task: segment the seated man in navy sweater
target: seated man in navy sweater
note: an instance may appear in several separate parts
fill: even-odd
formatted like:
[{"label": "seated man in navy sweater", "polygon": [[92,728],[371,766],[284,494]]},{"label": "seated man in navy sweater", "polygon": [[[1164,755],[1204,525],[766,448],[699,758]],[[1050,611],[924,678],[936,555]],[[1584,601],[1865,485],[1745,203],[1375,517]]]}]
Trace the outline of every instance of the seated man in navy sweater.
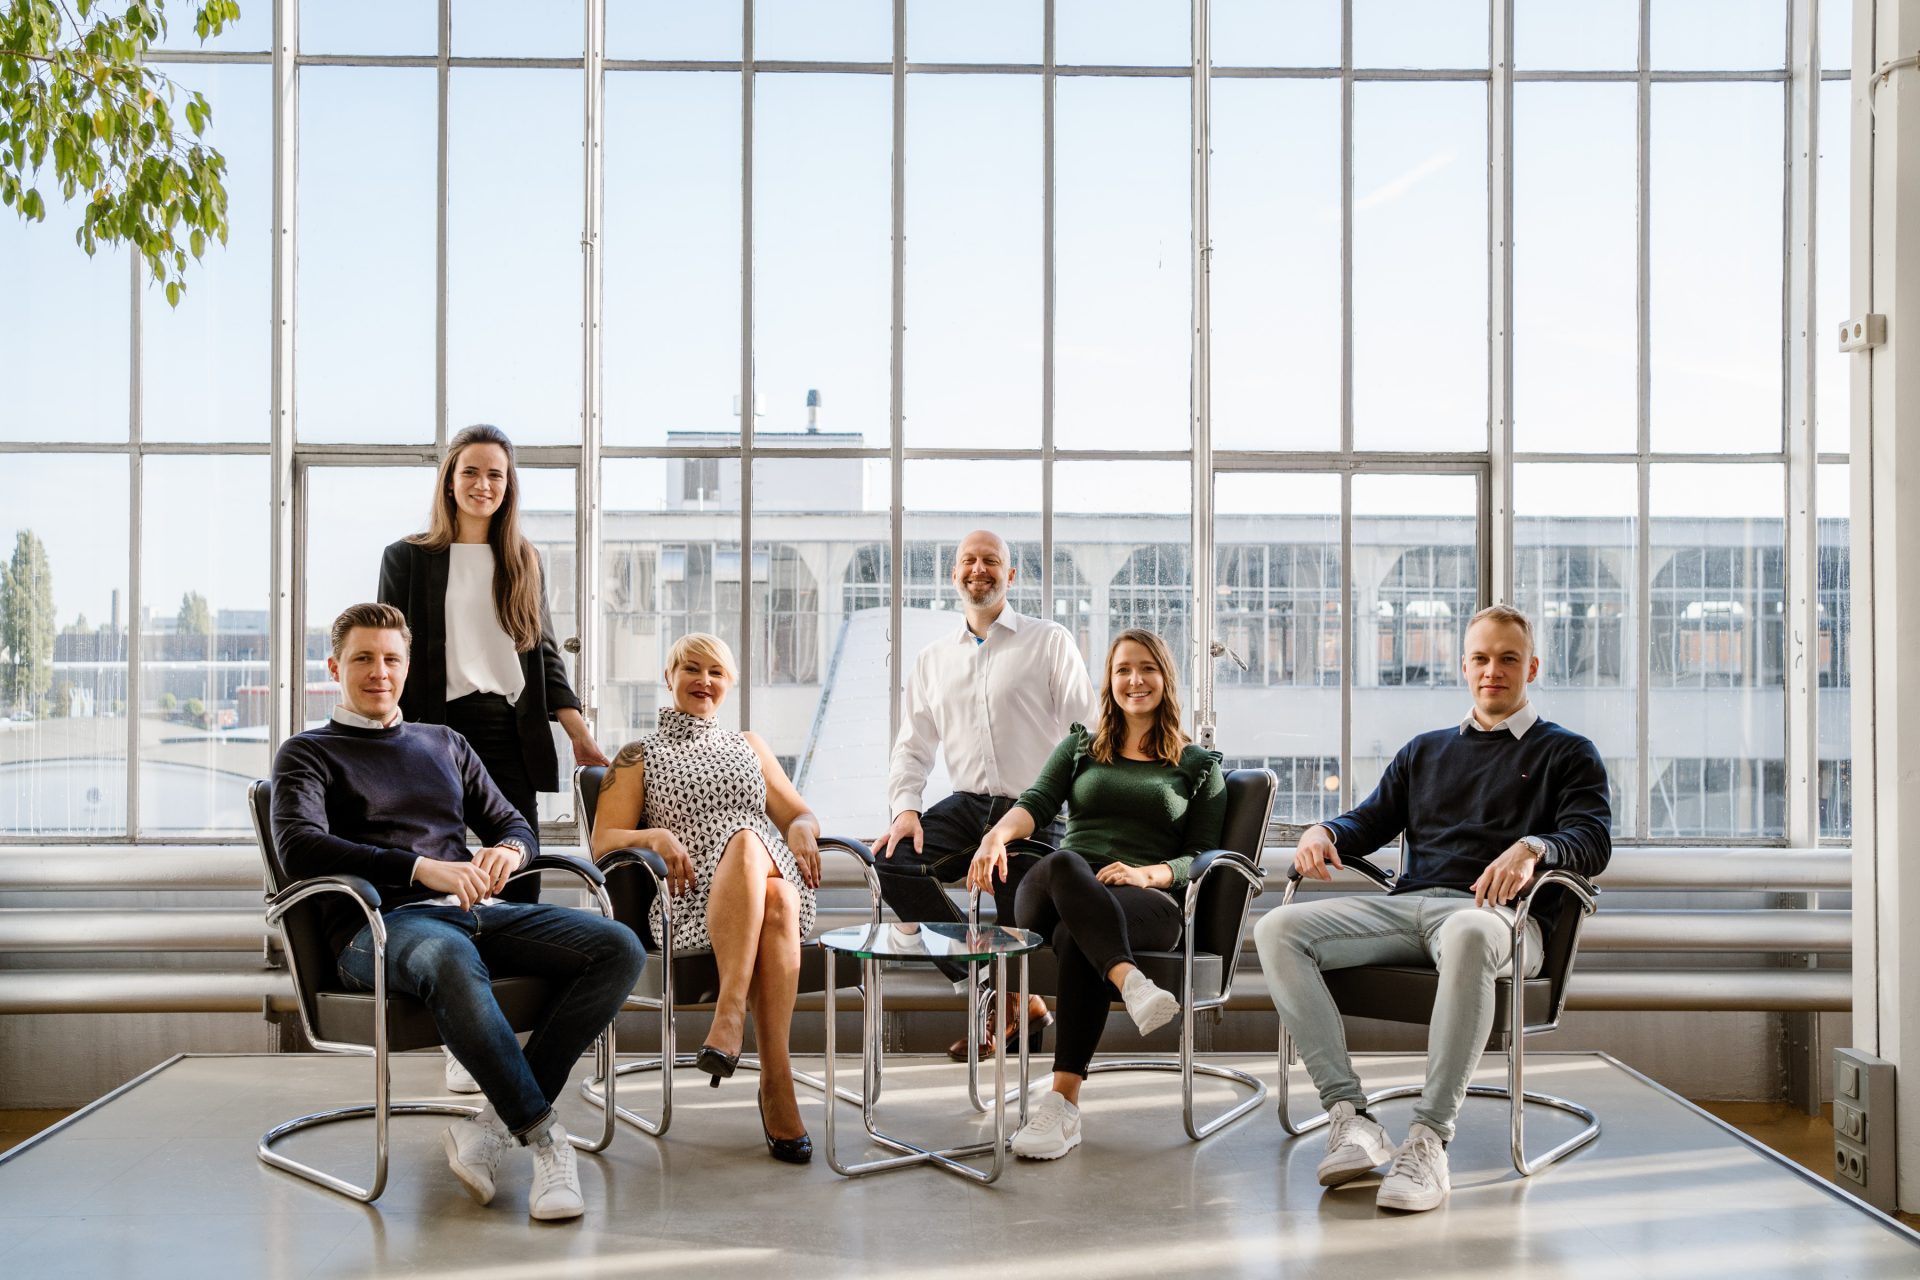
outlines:
[{"label": "seated man in navy sweater", "polygon": [[[1461,724],[1420,735],[1399,750],[1369,798],[1348,813],[1302,833],[1293,862],[1300,874],[1329,881],[1344,856],[1363,857],[1402,835],[1401,868],[1392,892],[1291,905],[1265,914],[1254,930],[1258,952],[1272,998],[1331,1117],[1326,1155],[1317,1168],[1321,1185],[1338,1186],[1392,1161],[1375,1200],[1380,1207],[1414,1211],[1435,1208],[1451,1190],[1445,1149],[1470,1080],[1492,1029],[1494,982],[1512,963],[1512,903],[1539,869],[1562,867],[1590,877],[1605,869],[1610,856],[1610,810],[1604,764],[1590,740],[1540,717],[1526,697],[1539,665],[1526,615],[1502,605],[1477,612],[1466,633],[1463,670],[1474,704]],[[1428,1073],[1406,1142],[1396,1149],[1366,1108],[1366,1096],[1346,1051],[1342,1021],[1319,972],[1364,964],[1436,965],[1441,979],[1429,1031]],[[1540,968],[1542,938],[1531,917],[1525,929],[1529,974]]]},{"label": "seated man in navy sweater", "polygon": [[[330,723],[288,739],[275,759],[272,799],[274,837],[288,868],[298,878],[348,873],[366,879],[381,892],[388,987],[425,1001],[444,1040],[480,1085],[489,1103],[476,1118],[456,1121],[443,1140],[451,1169],[479,1204],[491,1202],[502,1156],[516,1141],[531,1148],[534,1165],[528,1212],[535,1219],[574,1218],[583,1212],[574,1152],[551,1107],[581,1056],[618,1012],[641,971],[646,953],[630,928],[594,914],[551,905],[503,902],[493,895],[534,855],[537,835],[494,785],[467,740],[446,726],[403,723],[397,704],[407,674],[410,634],[400,610],[376,603],[347,608],[333,624],[328,668],[343,691]],[[493,974],[546,977],[558,994],[547,1020],[522,1048],[490,989]],[[349,902],[333,900],[322,917],[345,981],[364,990],[373,987],[371,927]],[[469,826],[485,841],[476,852],[464,843]]]}]

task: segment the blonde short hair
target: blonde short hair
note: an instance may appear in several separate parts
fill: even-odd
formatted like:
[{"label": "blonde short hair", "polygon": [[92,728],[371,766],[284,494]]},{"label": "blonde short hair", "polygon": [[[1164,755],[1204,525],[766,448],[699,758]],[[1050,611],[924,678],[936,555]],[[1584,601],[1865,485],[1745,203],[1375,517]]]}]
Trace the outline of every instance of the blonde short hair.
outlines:
[{"label": "blonde short hair", "polygon": [[725,671],[729,679],[737,683],[739,678],[737,662],[729,645],[721,638],[713,634],[696,632],[684,635],[675,641],[666,654],[665,671],[671,672],[690,657],[705,662],[717,662]]},{"label": "blonde short hair", "polygon": [[1470,617],[1468,628],[1482,621],[1492,621],[1517,627],[1524,634],[1530,653],[1534,648],[1534,637],[1532,625],[1527,615],[1519,609],[1503,604],[1494,604],[1481,609]]}]

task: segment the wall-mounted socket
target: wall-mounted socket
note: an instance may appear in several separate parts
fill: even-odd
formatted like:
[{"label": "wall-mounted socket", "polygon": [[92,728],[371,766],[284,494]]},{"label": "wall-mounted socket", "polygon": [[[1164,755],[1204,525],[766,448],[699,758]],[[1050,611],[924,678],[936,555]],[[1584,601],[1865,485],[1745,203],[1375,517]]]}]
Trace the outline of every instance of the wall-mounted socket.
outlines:
[{"label": "wall-mounted socket", "polygon": [[1893,1064],[1853,1049],[1841,1048],[1835,1050],[1833,1115],[1835,1148],[1835,1177],[1839,1184],[1886,1213],[1895,1209],[1895,1101]]},{"label": "wall-mounted socket", "polygon": [[1851,318],[1840,325],[1839,348],[1843,353],[1869,349],[1886,343],[1887,317],[1883,314],[1873,313]]}]

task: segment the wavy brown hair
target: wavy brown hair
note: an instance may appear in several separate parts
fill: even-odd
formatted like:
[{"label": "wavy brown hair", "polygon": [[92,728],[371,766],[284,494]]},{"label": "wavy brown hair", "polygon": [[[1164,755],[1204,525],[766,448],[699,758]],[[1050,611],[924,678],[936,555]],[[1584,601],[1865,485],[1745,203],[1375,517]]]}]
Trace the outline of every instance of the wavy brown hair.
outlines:
[{"label": "wavy brown hair", "polygon": [[502,447],[507,459],[506,493],[489,523],[488,540],[494,555],[493,597],[497,619],[520,653],[538,646],[541,636],[541,576],[538,558],[530,542],[520,533],[518,509],[519,481],[513,443],[497,426],[478,424],[460,431],[452,440],[436,476],[436,499],[430,509],[429,529],[406,540],[434,552],[444,551],[457,540],[458,510],[452,492],[453,476],[466,447],[490,443]]},{"label": "wavy brown hair", "polygon": [[1112,691],[1114,657],[1120,644],[1131,641],[1142,646],[1163,674],[1164,692],[1144,744],[1153,757],[1168,765],[1177,767],[1189,739],[1182,729],[1175,668],[1165,642],[1151,630],[1131,627],[1114,637],[1107,653],[1100,693],[1100,725],[1091,742],[1089,753],[1098,763],[1111,763],[1125,745],[1127,728],[1124,714],[1114,699]]}]

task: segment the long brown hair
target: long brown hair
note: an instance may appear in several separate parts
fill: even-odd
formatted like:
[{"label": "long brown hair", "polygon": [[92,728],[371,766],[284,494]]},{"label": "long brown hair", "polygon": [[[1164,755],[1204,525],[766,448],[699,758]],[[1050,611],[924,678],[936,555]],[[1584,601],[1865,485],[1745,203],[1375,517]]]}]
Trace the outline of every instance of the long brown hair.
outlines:
[{"label": "long brown hair", "polygon": [[430,510],[429,529],[406,540],[434,552],[444,551],[457,540],[458,510],[452,493],[453,475],[465,447],[486,443],[501,447],[507,458],[506,493],[489,523],[488,540],[494,555],[493,597],[497,619],[520,653],[530,651],[541,641],[541,579],[538,558],[530,542],[520,533],[518,510],[519,480],[512,441],[497,427],[484,423],[461,430],[452,440],[436,476],[436,499]]},{"label": "long brown hair", "polygon": [[1114,656],[1121,644],[1130,641],[1142,646],[1163,674],[1163,697],[1155,712],[1154,723],[1146,735],[1144,746],[1153,757],[1168,765],[1177,767],[1189,739],[1182,729],[1175,668],[1165,642],[1151,630],[1131,627],[1114,637],[1107,652],[1100,694],[1100,724],[1088,751],[1098,763],[1111,763],[1125,745],[1127,729],[1125,716],[1114,699],[1112,691]]}]

